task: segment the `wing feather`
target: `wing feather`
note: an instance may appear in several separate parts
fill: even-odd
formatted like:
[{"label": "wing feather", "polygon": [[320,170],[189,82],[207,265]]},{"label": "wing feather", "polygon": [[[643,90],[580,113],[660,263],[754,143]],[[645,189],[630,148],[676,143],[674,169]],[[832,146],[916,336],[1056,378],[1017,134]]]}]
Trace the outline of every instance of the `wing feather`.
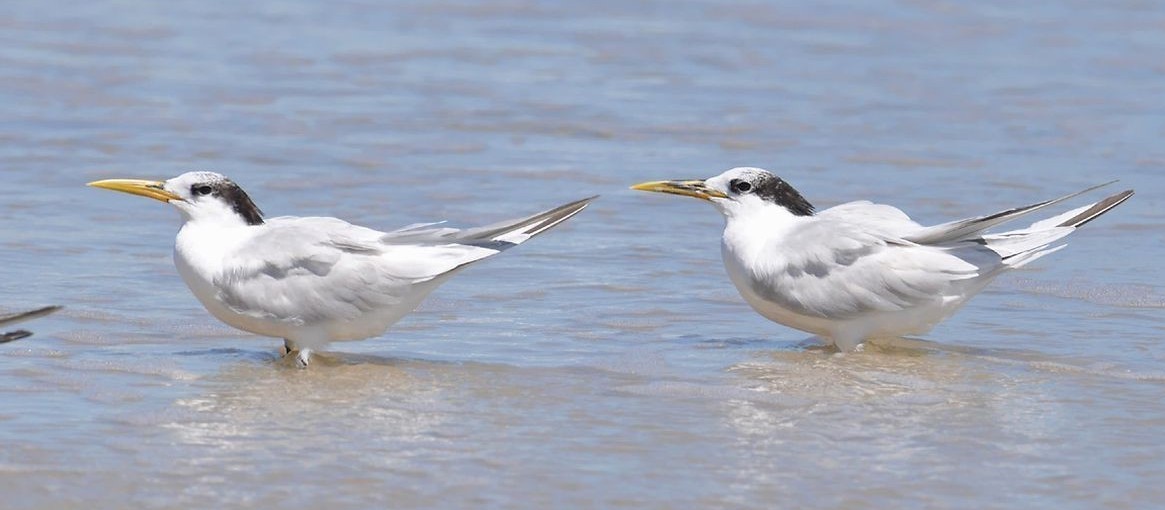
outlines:
[{"label": "wing feather", "polygon": [[1118,182],[1114,180],[1057,198],[1025,206],[1010,209],[992,214],[949,222],[925,228],[906,237],[910,241],[921,244],[937,244],[960,241],[979,236],[986,230],[996,225],[1001,224],[1042,209],[1116,182]]},{"label": "wing feather", "polygon": [[497,252],[486,248],[449,243],[438,245],[385,244],[382,240],[384,233],[350,224],[334,218],[286,218],[269,219],[267,231],[234,255],[233,270],[215,282],[221,301],[240,313],[275,318],[291,318],[291,322],[302,323],[335,319],[354,319],[366,313],[395,306],[411,295],[410,288],[453,270],[471,260],[476,260]]},{"label": "wing feather", "polygon": [[50,314],[62,308],[61,306],[47,306],[30,311],[2,316],[0,316],[0,326],[7,326],[12,324],[37,318]]},{"label": "wing feather", "polygon": [[[803,225],[787,237],[785,241],[795,240],[797,248],[770,246],[766,254],[780,254],[757,266],[762,274],[753,275],[754,292],[786,309],[805,316],[835,319],[847,319],[871,312],[893,312],[942,301],[961,282],[978,277],[998,261],[998,255],[991,254],[996,262],[985,260],[982,266],[969,262],[963,254],[956,255],[949,249],[921,246],[901,239],[875,233],[867,228],[841,222],[824,220]],[[963,248],[984,250],[979,246]]]},{"label": "wing feather", "polygon": [[351,224],[336,218],[312,217],[281,217],[269,219],[264,225],[265,230],[232,255],[230,272],[219,276],[213,283],[219,294],[218,299],[238,313],[300,323],[352,319],[367,313],[415,303],[427,292],[414,292],[414,287],[425,284],[539,234],[580,212],[596,197],[591,197],[519,219],[466,230],[438,226],[434,223],[412,225],[387,233]]}]

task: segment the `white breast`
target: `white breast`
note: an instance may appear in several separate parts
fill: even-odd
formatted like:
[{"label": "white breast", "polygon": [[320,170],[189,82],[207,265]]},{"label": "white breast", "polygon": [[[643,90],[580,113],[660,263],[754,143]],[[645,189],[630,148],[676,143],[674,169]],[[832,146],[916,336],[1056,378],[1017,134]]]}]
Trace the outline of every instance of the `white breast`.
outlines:
[{"label": "white breast", "polygon": [[248,239],[246,227],[226,228],[201,228],[197,222],[187,222],[177,235],[173,256],[176,268],[180,276],[197,299],[214,317],[233,327],[256,334],[273,337],[286,338],[291,332],[286,324],[238,313],[223,303],[215,283],[224,272],[224,261],[237,247]]}]

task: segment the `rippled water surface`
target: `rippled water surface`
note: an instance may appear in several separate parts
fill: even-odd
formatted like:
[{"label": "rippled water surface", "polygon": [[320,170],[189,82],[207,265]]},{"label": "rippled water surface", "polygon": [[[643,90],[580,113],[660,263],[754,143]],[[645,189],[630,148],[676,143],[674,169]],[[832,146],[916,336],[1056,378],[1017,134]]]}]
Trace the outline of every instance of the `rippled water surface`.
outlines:
[{"label": "rippled water surface", "polygon": [[[0,314],[51,303],[65,310],[24,326],[37,335],[0,346],[0,490],[5,508],[588,508],[1150,508],[1165,504],[1165,287],[1161,268],[1165,145],[1165,6],[1139,1],[1041,3],[912,1],[824,2],[274,2],[131,2],[8,2],[0,7]],[[748,310],[729,283],[718,258],[719,216],[698,201],[628,191],[634,181],[711,176],[737,164],[773,168],[820,207],[860,198],[891,202],[927,223],[1043,200],[1117,177],[1138,195],[1074,236],[1068,249],[1004,277],[925,338],[838,356]],[[593,194],[603,198],[562,228],[458,275],[382,338],[337,345],[307,371],[279,365],[276,341],[244,334],[213,321],[182,285],[169,258],[178,217],[163,204],[83,187],[88,180],[113,177],[167,178],[193,168],[230,174],[269,214],[334,215],[381,229],[443,219],[462,225],[499,220]]]}]

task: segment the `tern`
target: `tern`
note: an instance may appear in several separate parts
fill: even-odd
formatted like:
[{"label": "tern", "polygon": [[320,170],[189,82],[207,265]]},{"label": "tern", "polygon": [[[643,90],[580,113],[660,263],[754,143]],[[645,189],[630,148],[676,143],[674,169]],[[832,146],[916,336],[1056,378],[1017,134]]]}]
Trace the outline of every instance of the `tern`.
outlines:
[{"label": "tern", "polygon": [[818,336],[841,351],[853,351],[867,340],[924,334],[953,313],[1001,273],[1022,266],[1064,247],[1055,242],[1132,197],[1132,189],[1118,193],[1094,203],[1038,221],[1025,228],[988,235],[986,230],[1109,184],[1098,185],[1066,196],[992,214],[928,226],[917,223],[896,207],[864,201],[846,203],[819,211],[786,181],[761,168],[738,167],[706,180],[653,181],[637,184],[631,189],[688,196],[710,201],[725,219],[720,251],[729,277],[746,302],[761,315],[777,323]]},{"label": "tern", "polygon": [[583,199],[523,218],[465,230],[443,227],[438,223],[418,224],[385,233],[330,217],[265,217],[246,192],[229,178],[214,172],[189,172],[165,181],[114,179],[91,182],[91,186],[147,197],[174,205],[184,221],[175,241],[174,261],[180,275],[195,296],[214,317],[231,326],[255,334],[284,339],[284,355],[294,354],[297,366],[307,368],[313,352],[335,341],[358,340],[380,335],[421,303],[435,288],[472,263],[509,249],[563,222],[583,210],[595,197]]},{"label": "tern", "polygon": [[[54,312],[62,308],[61,306],[47,306],[30,311],[0,316],[0,327],[4,327],[13,324],[45,316]],[[0,333],[0,344],[9,342],[27,337],[33,334],[26,330],[16,330],[14,331]]]}]

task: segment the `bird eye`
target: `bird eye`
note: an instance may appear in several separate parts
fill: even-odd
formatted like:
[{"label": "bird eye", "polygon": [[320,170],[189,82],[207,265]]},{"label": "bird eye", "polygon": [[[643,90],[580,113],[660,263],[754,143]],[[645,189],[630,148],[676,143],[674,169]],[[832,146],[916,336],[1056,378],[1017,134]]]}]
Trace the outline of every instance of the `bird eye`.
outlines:
[{"label": "bird eye", "polygon": [[749,182],[738,179],[733,179],[729,184],[730,190],[735,193],[742,194],[750,192],[752,190],[752,186]]},{"label": "bird eye", "polygon": [[210,186],[206,185],[196,185],[191,188],[192,193],[196,195],[207,195],[211,194],[213,190]]}]

